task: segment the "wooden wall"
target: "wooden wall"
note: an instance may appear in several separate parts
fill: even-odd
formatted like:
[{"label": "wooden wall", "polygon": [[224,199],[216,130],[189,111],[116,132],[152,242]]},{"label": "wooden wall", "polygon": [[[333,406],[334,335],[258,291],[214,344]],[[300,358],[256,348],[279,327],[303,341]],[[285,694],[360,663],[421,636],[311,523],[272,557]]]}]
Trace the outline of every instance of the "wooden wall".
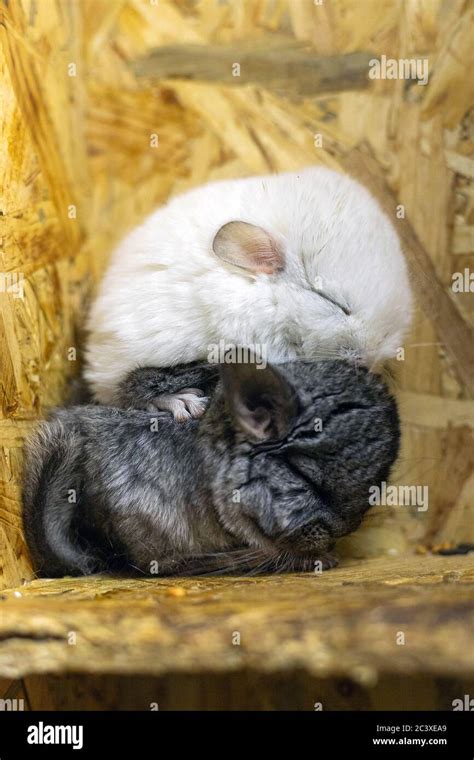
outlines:
[{"label": "wooden wall", "polygon": [[[0,586],[12,586],[32,576],[21,533],[19,485],[22,441],[37,418],[63,398],[68,380],[78,371],[81,358],[81,329],[89,297],[117,237],[170,195],[210,179],[289,170],[316,163],[340,169],[344,153],[363,141],[368,146],[431,259],[437,280],[466,329],[473,316],[472,292],[452,293],[452,273],[474,268],[474,139],[472,59],[473,4],[465,0],[363,0],[328,0],[319,6],[311,0],[174,0],[11,0],[0,4],[0,394]],[[403,360],[394,366],[404,423],[404,443],[397,474],[400,484],[429,486],[429,509],[422,513],[401,507],[375,509],[358,535],[345,543],[345,551],[356,556],[404,552],[418,544],[474,541],[472,451],[473,400],[466,381],[467,361],[460,372],[435,308],[418,308]],[[274,50],[277,60],[300,44],[309,57],[360,53],[353,64],[359,71],[358,86],[335,71],[333,90],[299,92],[298,80],[245,79],[245,71],[235,82],[198,81],[198,52],[188,80],[178,78],[181,45],[206,46],[217,68],[223,53],[217,44],[243,51]],[[403,80],[360,81],[360,65],[368,56],[428,59],[430,76],[427,86]],[[164,62],[151,51],[171,45]]]},{"label": "wooden wall", "polygon": [[384,676],[374,686],[364,687],[348,678],[318,679],[300,671],[267,675],[245,670],[239,673],[204,675],[186,675],[174,673],[164,677],[67,675],[63,676],[33,676],[18,682],[12,682],[4,699],[17,700],[11,704],[30,710],[79,710],[100,711],[104,710],[163,711],[226,711],[245,710],[309,711],[422,710],[426,711],[451,710],[453,701],[473,692],[473,678],[454,679],[431,676]]}]

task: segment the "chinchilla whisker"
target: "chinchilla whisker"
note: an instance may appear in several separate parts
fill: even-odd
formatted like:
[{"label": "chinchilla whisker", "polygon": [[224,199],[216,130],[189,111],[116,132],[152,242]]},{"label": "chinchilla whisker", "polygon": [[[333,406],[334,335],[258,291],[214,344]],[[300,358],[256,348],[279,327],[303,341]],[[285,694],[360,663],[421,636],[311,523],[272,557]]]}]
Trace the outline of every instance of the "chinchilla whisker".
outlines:
[{"label": "chinchilla whisker", "polygon": [[284,567],[287,561],[288,552],[284,551],[280,553],[280,554],[277,561],[277,567]]},{"label": "chinchilla whisker", "polygon": [[296,561],[295,563],[295,558],[291,556],[288,552],[286,552],[285,561],[285,570],[291,570],[295,567]]},{"label": "chinchilla whisker", "polygon": [[207,576],[236,572],[240,569],[254,564],[259,558],[268,556],[260,550],[238,550],[234,552],[218,552],[196,557],[189,561],[196,564],[192,564],[185,569],[188,570],[195,570],[200,575]]},{"label": "chinchilla whisker", "polygon": [[341,355],[340,351],[323,350],[320,352],[313,353],[310,355],[308,355],[298,360],[306,363],[310,363],[315,361],[327,359],[340,359]]},{"label": "chinchilla whisker", "polygon": [[135,565],[131,563],[129,563],[130,567],[132,567],[136,570],[143,575],[149,575],[143,569],[138,567]]},{"label": "chinchilla whisker", "polygon": [[285,566],[286,562],[286,552],[282,552],[279,556],[277,560],[274,568],[274,572],[278,574],[280,573]]},{"label": "chinchilla whisker", "polygon": [[261,574],[271,565],[270,558],[271,557],[267,557],[255,567],[250,569],[250,571],[246,574],[249,575],[254,575]]},{"label": "chinchilla whisker", "polygon": [[238,558],[229,557],[230,562],[225,569],[237,572],[243,568],[245,575],[251,575],[259,573],[264,566],[273,558],[266,553],[260,550],[255,550],[257,551],[244,553]]}]

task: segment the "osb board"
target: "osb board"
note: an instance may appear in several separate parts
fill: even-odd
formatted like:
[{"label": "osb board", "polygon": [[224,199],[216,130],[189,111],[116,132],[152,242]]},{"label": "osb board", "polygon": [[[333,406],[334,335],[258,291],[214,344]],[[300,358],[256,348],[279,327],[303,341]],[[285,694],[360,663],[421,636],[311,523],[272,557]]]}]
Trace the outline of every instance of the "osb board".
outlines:
[{"label": "osb board", "polygon": [[[472,3],[466,0],[399,3],[395,0],[336,0],[317,5],[310,0],[247,0],[224,3],[213,0],[40,0],[11,0],[0,5],[0,187],[0,249],[2,274],[24,275],[24,299],[0,291],[1,419],[0,585],[11,586],[31,576],[21,533],[19,485],[22,441],[36,418],[64,397],[68,378],[76,372],[81,358],[80,331],[90,293],[117,237],[170,195],[211,179],[296,169],[316,162],[335,168],[343,166],[342,155],[356,144],[367,143],[434,265],[436,276],[466,322],[473,320],[472,293],[451,293],[451,273],[474,267],[474,225],[472,83]],[[418,308],[403,360],[394,364],[403,417],[404,441],[396,478],[402,485],[428,485],[429,509],[425,512],[387,506],[370,513],[366,527],[344,547],[346,553],[359,556],[406,552],[414,543],[474,540],[472,463],[468,453],[473,416],[469,394],[430,310]],[[172,78],[173,58],[169,61],[170,79],[163,81],[137,75],[137,64],[162,45],[199,45],[215,51],[217,45],[289,48],[302,44],[314,56],[355,53],[429,59],[430,81],[426,87],[401,80],[375,80],[359,91],[339,91],[298,98],[294,82],[280,88],[244,80],[231,86]],[[77,349],[77,361],[69,361],[71,346]],[[322,135],[322,147],[315,147],[315,135]]]},{"label": "osb board", "polygon": [[424,557],[364,560],[320,574],[234,578],[190,578],[177,581],[101,578],[34,581],[2,594],[0,601],[0,677],[14,678],[43,673],[135,674],[162,675],[168,673],[220,673],[246,670],[267,673],[302,670],[317,678],[347,677],[364,686],[374,686],[382,674],[466,678],[474,676],[472,652],[474,561],[472,557]]}]

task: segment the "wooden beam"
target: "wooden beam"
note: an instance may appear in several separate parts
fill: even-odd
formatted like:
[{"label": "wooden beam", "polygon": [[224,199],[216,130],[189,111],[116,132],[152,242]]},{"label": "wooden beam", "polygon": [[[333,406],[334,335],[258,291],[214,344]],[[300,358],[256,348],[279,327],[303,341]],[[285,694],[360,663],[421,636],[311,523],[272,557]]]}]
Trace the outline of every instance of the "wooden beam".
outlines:
[{"label": "wooden beam", "polygon": [[407,260],[415,294],[424,312],[432,323],[443,345],[453,362],[455,371],[471,397],[474,395],[474,328],[465,321],[453,298],[448,293],[438,279],[433,262],[418,237],[408,218],[397,218],[398,200],[387,184],[384,176],[378,164],[368,151],[360,147],[349,151],[340,162],[345,170],[365,185],[378,200],[382,208],[389,217],[398,232]]},{"label": "wooden beam", "polygon": [[257,84],[273,89],[285,89],[286,93],[309,96],[322,93],[367,88],[370,82],[368,78],[369,61],[372,57],[372,53],[362,52],[331,56],[317,56],[303,47],[260,47],[249,44],[209,46],[190,44],[164,46],[156,49],[146,56],[131,63],[135,76],[162,80],[173,79],[212,82],[229,85]]}]

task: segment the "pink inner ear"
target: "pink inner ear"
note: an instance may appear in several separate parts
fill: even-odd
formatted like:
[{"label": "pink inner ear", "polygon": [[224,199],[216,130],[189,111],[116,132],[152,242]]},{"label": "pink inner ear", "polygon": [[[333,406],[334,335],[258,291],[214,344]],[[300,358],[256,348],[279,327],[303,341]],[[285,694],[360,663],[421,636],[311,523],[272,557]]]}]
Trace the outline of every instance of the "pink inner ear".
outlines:
[{"label": "pink inner ear", "polygon": [[232,221],[222,226],[218,231],[213,242],[213,250],[221,260],[255,273],[273,274],[284,268],[284,259],[282,251],[275,240],[263,229],[255,225],[240,221]]}]

